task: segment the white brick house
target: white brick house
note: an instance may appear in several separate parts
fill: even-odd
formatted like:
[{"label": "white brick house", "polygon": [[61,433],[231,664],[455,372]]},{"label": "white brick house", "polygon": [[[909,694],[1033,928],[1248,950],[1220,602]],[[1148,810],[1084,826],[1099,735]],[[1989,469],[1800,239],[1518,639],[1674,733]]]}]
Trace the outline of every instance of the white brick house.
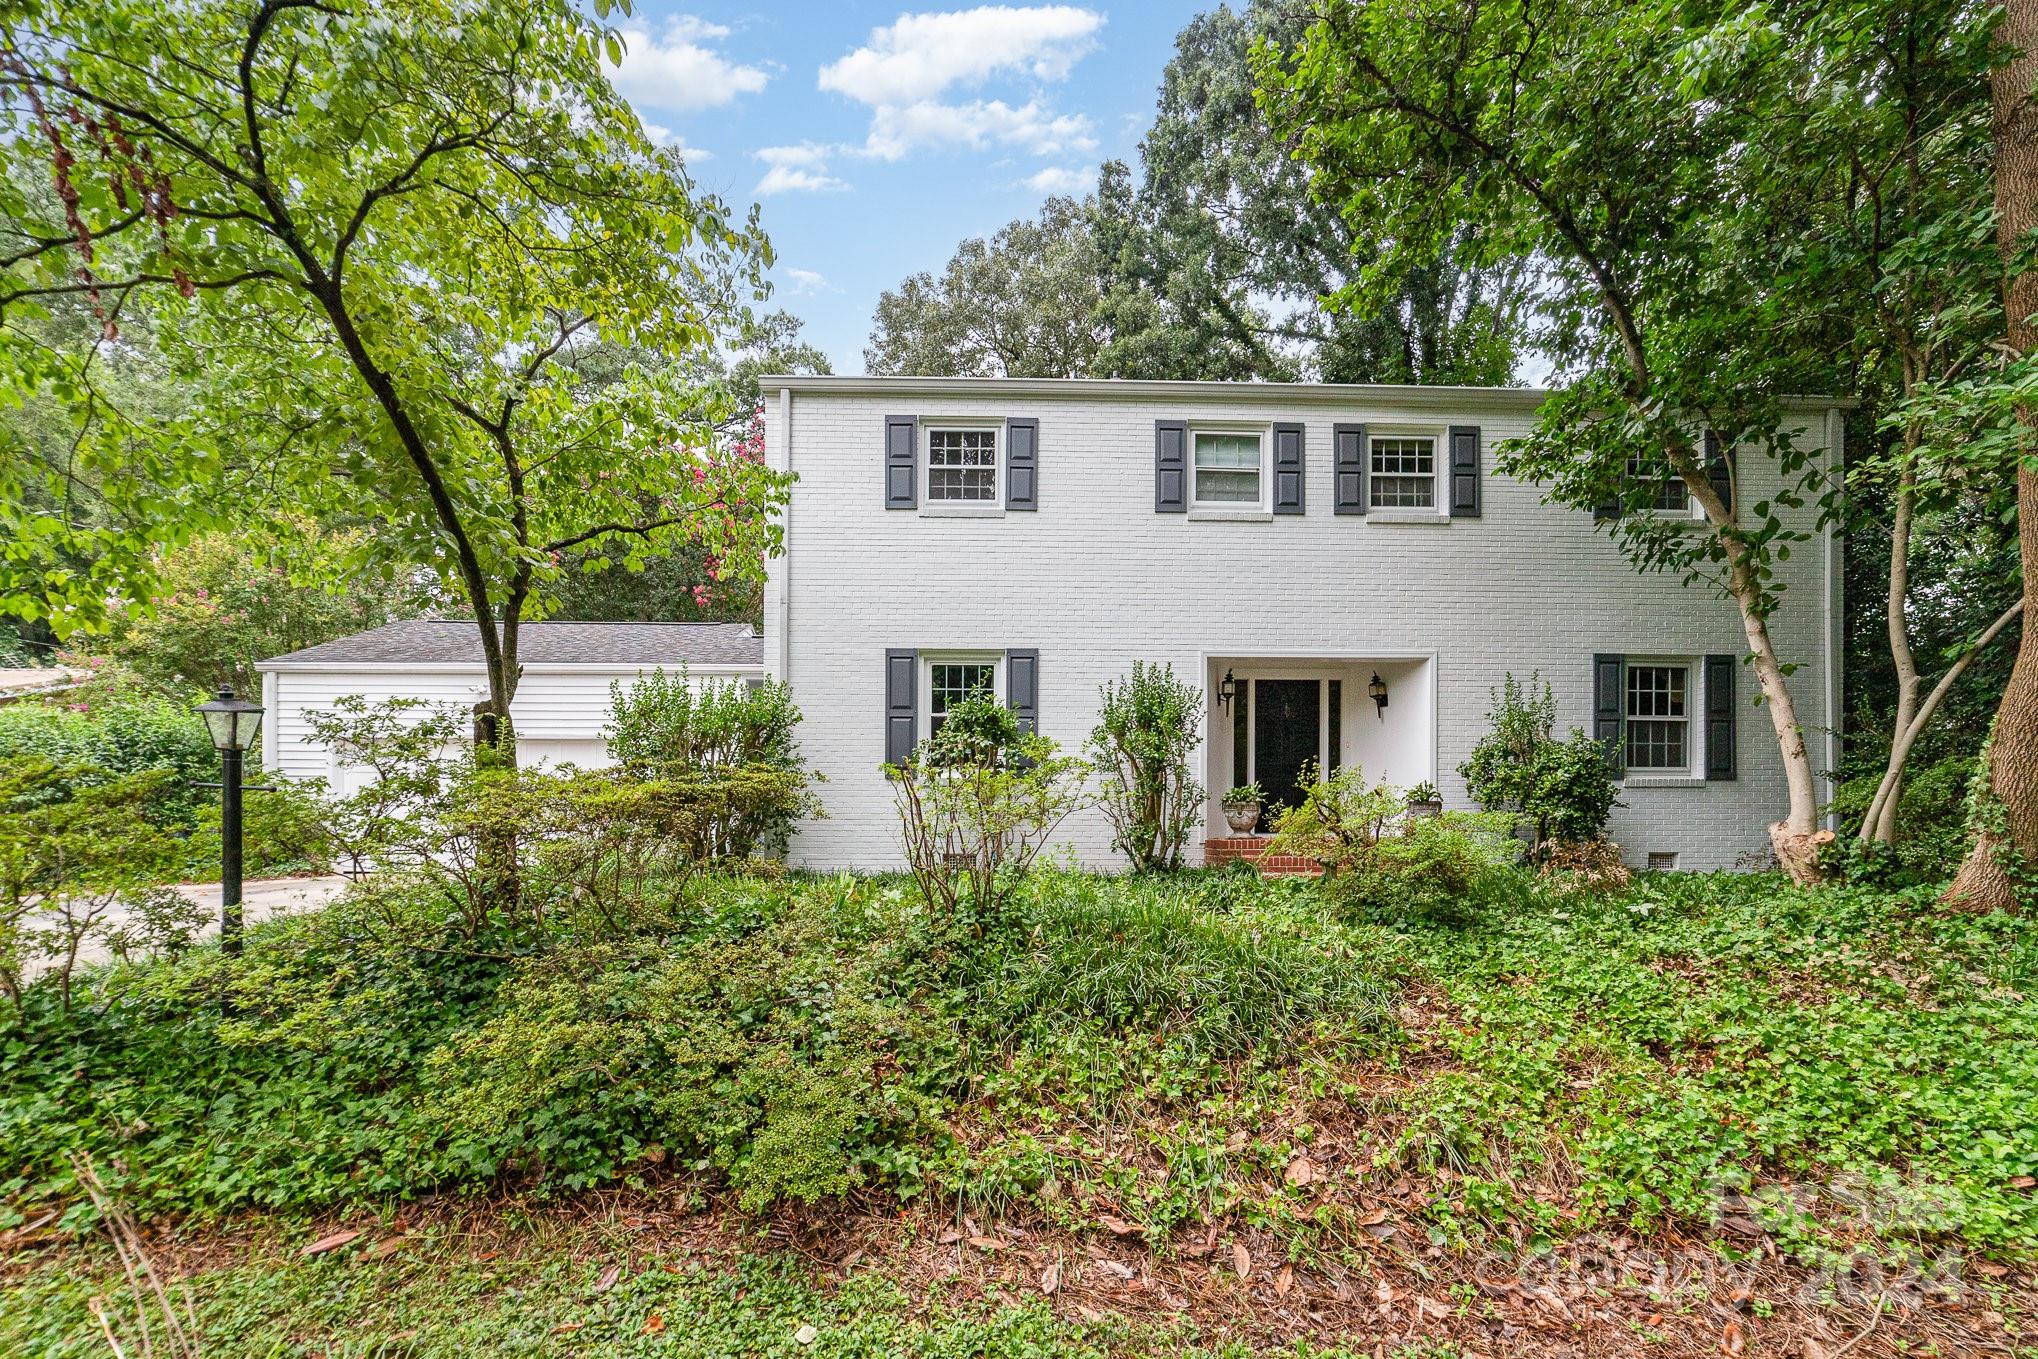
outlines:
[{"label": "white brick house", "polygon": [[[1610,831],[1633,861],[1705,870],[1761,853],[1786,800],[1777,746],[1744,666],[1741,624],[1733,602],[1668,575],[1635,572],[1588,513],[1544,504],[1539,490],[1493,471],[1495,445],[1529,431],[1539,390],[1087,380],[800,377],[766,379],[768,460],[798,477],[765,597],[764,667],[792,685],[828,815],[797,834],[793,861],[815,867],[886,867],[900,862],[891,796],[879,765],[926,734],[947,698],[985,680],[1067,749],[1079,748],[1095,721],[1099,686],[1145,659],[1204,687],[1208,836],[1225,835],[1217,797],[1251,777],[1279,796],[1305,759],[1356,765],[1400,784],[1435,782],[1449,807],[1469,805],[1457,769],[1481,733],[1502,675],[1539,673],[1555,687],[1561,722],[1617,739],[1628,764]],[[1785,599],[1771,622],[1818,768],[1834,766],[1841,656],[1838,543],[1825,530],[1781,567]],[[1838,465],[1842,412],[1830,402],[1792,405],[1799,443]],[[1103,817],[1086,813],[1061,833],[1087,863],[1117,864]],[[1772,495],[1767,462],[1749,459],[1736,488],[1747,503]]]}]

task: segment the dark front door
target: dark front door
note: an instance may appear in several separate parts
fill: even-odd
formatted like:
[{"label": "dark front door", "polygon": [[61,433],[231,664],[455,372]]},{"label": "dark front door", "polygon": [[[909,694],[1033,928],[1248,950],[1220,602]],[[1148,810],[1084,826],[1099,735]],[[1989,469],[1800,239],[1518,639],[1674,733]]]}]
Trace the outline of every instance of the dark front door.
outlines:
[{"label": "dark front door", "polygon": [[1304,768],[1319,756],[1321,684],[1316,680],[1258,680],[1254,689],[1254,732],[1255,776],[1270,805],[1296,805],[1301,802]]}]

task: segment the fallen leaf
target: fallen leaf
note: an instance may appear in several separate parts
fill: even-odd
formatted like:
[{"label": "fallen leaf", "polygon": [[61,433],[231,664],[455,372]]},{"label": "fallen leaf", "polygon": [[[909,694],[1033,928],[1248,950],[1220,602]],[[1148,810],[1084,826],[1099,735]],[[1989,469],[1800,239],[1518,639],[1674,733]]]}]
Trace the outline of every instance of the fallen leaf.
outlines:
[{"label": "fallen leaf", "polygon": [[2027,1189],[2038,1185],[2038,1179],[2030,1175],[2019,1175],[2010,1179],[2009,1183],[2010,1187],[2018,1189]]},{"label": "fallen leaf", "polygon": [[1292,1263],[1284,1263],[1275,1279],[1274,1288],[1277,1297],[1285,1298],[1291,1289],[1293,1282],[1293,1268]]},{"label": "fallen leaf", "polygon": [[1306,1153],[1297,1156],[1289,1162],[1284,1172],[1284,1180],[1288,1185],[1298,1187],[1307,1185],[1319,1178],[1313,1163]]},{"label": "fallen leaf", "polygon": [[620,1277],[621,1269],[620,1264],[611,1264],[599,1277],[594,1286],[594,1293],[599,1294],[606,1293],[616,1284]]},{"label": "fallen leaf", "polygon": [[1098,1262],[1101,1268],[1107,1272],[1123,1280],[1129,1280],[1135,1277],[1136,1272],[1130,1267],[1120,1262],[1113,1260],[1104,1260]]},{"label": "fallen leaf", "polygon": [[1810,1337],[1805,1337],[1802,1343],[1802,1359],[1828,1359],[1828,1352],[1824,1346]]},{"label": "fallen leaf", "polygon": [[558,1324],[552,1328],[552,1335],[568,1335],[583,1328],[584,1323],[571,1322]]},{"label": "fallen leaf", "polygon": [[1231,1243],[1231,1251],[1234,1268],[1239,1278],[1244,1279],[1250,1276],[1252,1265],[1252,1258],[1249,1250],[1242,1242],[1235,1240]]},{"label": "fallen leaf", "polygon": [[360,1253],[358,1258],[363,1261],[377,1260],[385,1258],[401,1247],[404,1241],[403,1237],[399,1235],[381,1239]]},{"label": "fallen leaf", "polygon": [[1975,1270],[1987,1277],[1996,1278],[2004,1277],[2009,1271],[2006,1266],[1990,1262],[1983,1261],[1974,1263]]},{"label": "fallen leaf", "polygon": [[642,1159],[653,1164],[662,1164],[667,1158],[668,1153],[664,1145],[653,1143],[645,1146],[640,1154]]},{"label": "fallen leaf", "polygon": [[1728,1300],[1729,1304],[1739,1310],[1747,1310],[1753,1299],[1753,1289],[1744,1286],[1734,1289],[1729,1295]]},{"label": "fallen leaf", "polygon": [[960,1230],[950,1229],[942,1233],[938,1238],[938,1243],[944,1245],[957,1243],[963,1239],[963,1234]]},{"label": "fallen leaf", "polygon": [[812,1324],[803,1324],[794,1334],[793,1338],[796,1344],[803,1346],[812,1345],[818,1338],[819,1332]]},{"label": "fallen leaf", "polygon": [[648,1316],[642,1329],[643,1334],[656,1334],[661,1333],[666,1329],[666,1324],[662,1314],[654,1312]]},{"label": "fallen leaf", "polygon": [[1138,1225],[1117,1217],[1106,1215],[1099,1219],[1102,1226],[1108,1231],[1117,1236],[1130,1236],[1139,1234],[1143,1230]]},{"label": "fallen leaf", "polygon": [[1049,1267],[1040,1274],[1039,1283],[1042,1293],[1050,1296],[1058,1292],[1060,1281],[1060,1265],[1056,1264]]},{"label": "fallen leaf", "polygon": [[347,1244],[362,1235],[360,1228],[335,1232],[304,1247],[300,1253],[302,1257],[310,1257],[325,1253]]},{"label": "fallen leaf", "polygon": [[1378,1225],[1386,1220],[1390,1212],[1385,1206],[1373,1210],[1357,1219],[1357,1225],[1364,1227]]},{"label": "fallen leaf", "polygon": [[970,1245],[986,1251],[996,1251],[1005,1249],[1005,1244],[993,1238],[982,1236],[973,1236],[968,1239]]},{"label": "fallen leaf", "polygon": [[1721,1351],[1730,1356],[1737,1356],[1743,1354],[1745,1347],[1745,1341],[1742,1329],[1738,1321],[1730,1320],[1725,1325],[1720,1343]]}]

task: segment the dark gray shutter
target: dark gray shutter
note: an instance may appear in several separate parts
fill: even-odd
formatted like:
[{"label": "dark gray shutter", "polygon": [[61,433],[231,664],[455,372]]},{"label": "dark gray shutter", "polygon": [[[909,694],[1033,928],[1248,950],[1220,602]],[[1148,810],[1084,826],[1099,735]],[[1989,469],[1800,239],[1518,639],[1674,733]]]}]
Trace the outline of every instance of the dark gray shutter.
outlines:
[{"label": "dark gray shutter", "polygon": [[1272,512],[1277,515],[1301,515],[1305,513],[1305,478],[1304,427],[1297,423],[1275,423],[1272,427],[1272,469],[1273,479]]},{"label": "dark gray shutter", "polygon": [[1734,513],[1733,478],[1729,452],[1715,431],[1707,430],[1704,437],[1704,448],[1706,473],[1712,489],[1730,514]]},{"label": "dark gray shutter", "polygon": [[1039,651],[1035,649],[1010,649],[1006,652],[1007,670],[1007,703],[1016,715],[1022,733],[1028,735],[1038,734],[1039,709],[1038,692]]},{"label": "dark gray shutter", "polygon": [[1155,512],[1187,512],[1187,446],[1188,436],[1186,422],[1156,420],[1155,426]]},{"label": "dark gray shutter", "polygon": [[1452,426],[1449,430],[1450,484],[1450,513],[1452,517],[1481,517],[1480,428],[1475,426]]},{"label": "dark gray shutter", "polygon": [[1007,493],[1006,510],[1037,511],[1038,419],[1013,417],[1006,420]]},{"label": "dark gray shutter", "polygon": [[1361,515],[1365,513],[1365,479],[1366,467],[1365,426],[1361,424],[1340,423],[1333,426],[1334,452],[1334,513],[1338,515]]},{"label": "dark gray shutter", "polygon": [[910,759],[917,744],[917,699],[918,653],[913,649],[888,649],[885,654],[885,763],[903,766]]},{"label": "dark gray shutter", "polygon": [[1619,654],[1595,654],[1593,661],[1593,735],[1606,749],[1608,761],[1616,774],[1624,773],[1625,659]]},{"label": "dark gray shutter", "polygon": [[1735,688],[1738,657],[1728,654],[1709,654],[1704,659],[1705,731],[1705,778],[1710,781],[1730,781],[1737,779],[1736,756],[1737,741]]},{"label": "dark gray shutter", "polygon": [[885,419],[885,504],[887,509],[912,509],[917,507],[917,416],[890,416]]}]

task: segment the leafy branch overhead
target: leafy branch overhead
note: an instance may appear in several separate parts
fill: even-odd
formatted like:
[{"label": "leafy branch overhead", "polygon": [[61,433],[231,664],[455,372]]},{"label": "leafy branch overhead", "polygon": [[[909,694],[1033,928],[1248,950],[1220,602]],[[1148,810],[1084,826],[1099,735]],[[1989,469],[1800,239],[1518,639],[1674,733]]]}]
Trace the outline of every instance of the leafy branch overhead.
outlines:
[{"label": "leafy branch overhead", "polygon": [[[655,147],[600,70],[615,34],[564,0],[510,7],[451,0],[334,6],[303,0],[162,5],[64,2],[8,12],[0,36],[0,91],[16,114],[0,187],[0,324],[8,331],[0,378],[10,392],[55,391],[74,419],[73,458],[61,469],[10,462],[0,476],[0,515],[20,511],[26,480],[91,475],[115,521],[159,542],[221,519],[223,502],[253,486],[315,514],[339,510],[373,517],[384,550],[433,567],[478,619],[490,675],[489,710],[505,715],[516,681],[516,622],[544,612],[564,554],[596,552],[632,568],[685,542],[703,543],[733,570],[756,571],[777,542],[769,514],[785,487],[753,457],[732,455],[717,431],[736,414],[731,391],[707,363],[632,364],[603,384],[583,382],[572,359],[595,341],[670,360],[710,353],[742,331],[771,251],[757,224],[694,188],[677,154]],[[146,314],[189,400],[165,418],[122,409],[100,391],[99,376],[129,314]],[[49,609],[33,579],[58,542],[0,561],[0,608]],[[84,346],[41,343],[68,308],[89,308],[96,338]],[[68,625],[91,621],[91,599],[62,602]]]}]

